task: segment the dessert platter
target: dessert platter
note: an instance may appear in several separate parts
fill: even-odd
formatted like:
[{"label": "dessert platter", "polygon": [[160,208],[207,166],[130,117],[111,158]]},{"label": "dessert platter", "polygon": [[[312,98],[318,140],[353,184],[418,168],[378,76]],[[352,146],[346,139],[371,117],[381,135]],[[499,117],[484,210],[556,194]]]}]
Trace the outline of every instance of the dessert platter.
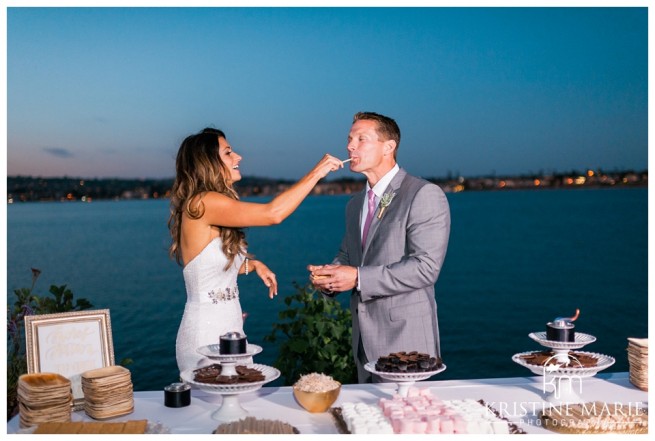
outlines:
[{"label": "dessert platter", "polygon": [[[241,394],[253,392],[259,389],[265,384],[277,379],[280,375],[280,371],[272,367],[260,364],[236,365],[240,361],[245,361],[254,355],[261,352],[262,348],[256,345],[246,344],[245,337],[236,333],[229,333],[221,337],[221,344],[204,346],[197,349],[200,354],[218,362],[199,369],[189,369],[180,373],[182,380],[189,384],[194,388],[223,396],[221,406],[212,414],[212,418],[218,421],[225,422],[240,420],[248,416],[248,411],[241,406],[239,398]],[[223,344],[228,340],[234,340],[233,334],[237,334],[239,342],[238,346]]]},{"label": "dessert platter", "polygon": [[539,417],[545,428],[555,432],[569,434],[648,434],[648,408],[638,406],[645,403],[633,403],[634,407],[618,403],[610,403],[598,401],[584,403],[568,404],[545,409],[540,413]]},{"label": "dessert platter", "polygon": [[[615,361],[613,357],[597,353],[589,352],[569,352],[569,362],[565,365],[557,364],[555,359],[548,364],[542,364],[540,358],[552,358],[556,356],[550,355],[548,351],[529,351],[515,354],[512,358],[516,363],[531,370],[535,375],[542,375],[546,374],[563,377],[567,376],[583,378],[592,377],[600,371],[613,365]],[[596,364],[590,365],[579,360],[594,359]],[[530,363],[534,360],[537,363]]]},{"label": "dessert platter", "polygon": [[333,408],[332,415],[340,433],[347,434],[517,434],[526,432],[505,418],[482,400],[467,399],[463,400],[444,400],[433,394],[430,388],[411,387],[407,397],[396,395],[391,398],[380,398],[376,404],[345,402],[339,408]]},{"label": "dessert platter", "polygon": [[512,360],[518,364],[529,369],[533,374],[544,376],[543,385],[545,394],[547,388],[552,387],[552,391],[546,399],[553,404],[582,402],[581,398],[576,391],[576,387],[581,392],[582,379],[594,376],[599,372],[613,365],[616,361],[613,357],[597,353],[580,351],[575,351],[597,340],[594,336],[582,333],[576,333],[572,322],[578,318],[580,310],[576,310],[575,316],[568,318],[558,318],[548,323],[546,332],[532,332],[528,336],[548,350],[522,352],[513,355]]},{"label": "dessert platter", "polygon": [[446,366],[439,357],[431,357],[427,354],[414,352],[402,352],[392,353],[385,357],[380,357],[377,362],[369,362],[364,365],[365,370],[382,378],[398,384],[397,394],[403,397],[407,396],[409,388],[413,386],[415,382],[425,380],[446,370]]},{"label": "dessert platter", "polygon": [[252,417],[248,417],[242,420],[225,423],[220,424],[212,433],[225,435],[236,434],[246,434],[250,435],[259,434],[287,434],[287,435],[300,433],[298,429],[285,422],[277,420],[259,419]]}]

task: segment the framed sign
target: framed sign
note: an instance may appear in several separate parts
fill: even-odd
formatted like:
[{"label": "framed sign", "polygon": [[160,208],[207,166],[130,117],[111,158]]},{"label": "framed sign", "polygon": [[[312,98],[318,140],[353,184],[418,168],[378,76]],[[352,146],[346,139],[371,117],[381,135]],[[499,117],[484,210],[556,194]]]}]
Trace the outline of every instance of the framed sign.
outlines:
[{"label": "framed sign", "polygon": [[52,372],[61,374],[71,380],[74,404],[84,400],[81,385],[81,374],[86,371],[114,365],[114,354],[109,309],[104,309],[40,315],[25,316],[26,349],[27,369],[28,373]]}]

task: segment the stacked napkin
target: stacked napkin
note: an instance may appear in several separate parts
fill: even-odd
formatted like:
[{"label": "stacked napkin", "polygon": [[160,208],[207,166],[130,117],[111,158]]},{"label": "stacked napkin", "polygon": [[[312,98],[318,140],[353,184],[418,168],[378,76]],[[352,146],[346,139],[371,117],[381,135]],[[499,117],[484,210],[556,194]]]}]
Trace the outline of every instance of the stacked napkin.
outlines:
[{"label": "stacked napkin", "polygon": [[648,339],[628,338],[628,347],[627,347],[629,366],[629,376],[630,382],[640,389],[647,391],[648,389]]},{"label": "stacked napkin", "polygon": [[84,372],[81,376],[82,389],[84,394],[84,409],[87,415],[95,419],[105,419],[125,415],[134,411],[133,388],[131,380],[131,375],[129,370],[120,366],[110,366]]},{"label": "stacked napkin", "polygon": [[19,420],[20,427],[25,428],[38,425],[45,422],[71,422],[71,409],[72,397],[70,380],[56,373],[21,374],[18,381],[17,394],[20,415]]}]

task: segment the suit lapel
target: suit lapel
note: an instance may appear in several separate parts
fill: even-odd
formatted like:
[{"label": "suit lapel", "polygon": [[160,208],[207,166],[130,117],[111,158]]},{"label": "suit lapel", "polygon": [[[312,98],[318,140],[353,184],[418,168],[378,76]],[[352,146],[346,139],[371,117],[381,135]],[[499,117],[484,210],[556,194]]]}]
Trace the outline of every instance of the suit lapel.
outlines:
[{"label": "suit lapel", "polygon": [[[393,206],[393,201],[386,209],[382,219],[377,218],[380,212],[381,205],[379,204],[370,226],[366,244],[363,251],[362,261],[363,261],[370,245],[377,231],[379,224],[384,221],[389,211]],[[394,199],[401,196],[397,193],[406,174],[405,170],[401,168],[400,169],[385,190],[383,194],[392,193],[396,193]],[[361,215],[360,220],[359,225],[361,222]],[[363,205],[363,198],[362,203]],[[361,244],[361,237],[360,242]],[[361,225],[360,226],[361,231]]]}]

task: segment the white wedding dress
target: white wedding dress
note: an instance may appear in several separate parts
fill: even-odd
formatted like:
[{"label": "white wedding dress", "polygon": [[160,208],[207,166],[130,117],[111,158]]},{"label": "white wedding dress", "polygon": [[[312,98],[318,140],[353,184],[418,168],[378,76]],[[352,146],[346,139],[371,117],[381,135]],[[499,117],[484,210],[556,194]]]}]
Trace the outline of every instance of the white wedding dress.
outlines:
[{"label": "white wedding dress", "polygon": [[226,271],[224,268],[228,261],[223,251],[221,238],[217,237],[210,242],[197,256],[184,267],[183,272],[187,295],[187,299],[176,342],[176,358],[180,372],[208,365],[217,362],[198,354],[197,348],[210,344],[218,344],[220,336],[228,332],[237,331],[244,334],[242,312],[239,297],[237,282],[238,271],[245,257],[240,254],[236,256],[232,265]]}]

